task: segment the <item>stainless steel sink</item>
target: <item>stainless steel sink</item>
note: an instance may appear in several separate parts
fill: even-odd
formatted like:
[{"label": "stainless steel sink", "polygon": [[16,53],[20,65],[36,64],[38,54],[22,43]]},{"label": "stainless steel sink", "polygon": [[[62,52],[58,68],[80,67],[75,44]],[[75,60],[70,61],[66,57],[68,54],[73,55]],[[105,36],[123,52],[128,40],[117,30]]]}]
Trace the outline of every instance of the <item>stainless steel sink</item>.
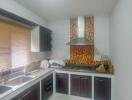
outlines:
[{"label": "stainless steel sink", "polygon": [[12,89],[11,87],[0,85],[0,95]]},{"label": "stainless steel sink", "polygon": [[11,86],[15,86],[20,85],[33,79],[33,77],[27,76],[21,76],[10,80],[4,83],[7,85]]}]

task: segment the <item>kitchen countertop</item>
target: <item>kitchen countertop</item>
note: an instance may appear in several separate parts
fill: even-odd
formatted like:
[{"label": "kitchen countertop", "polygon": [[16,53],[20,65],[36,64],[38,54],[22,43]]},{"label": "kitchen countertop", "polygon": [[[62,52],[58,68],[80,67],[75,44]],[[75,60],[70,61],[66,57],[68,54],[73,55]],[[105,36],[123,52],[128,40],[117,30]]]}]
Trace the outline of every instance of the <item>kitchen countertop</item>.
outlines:
[{"label": "kitchen countertop", "polygon": [[[95,73],[102,74],[108,74],[113,75],[114,74],[113,71],[111,73],[108,67],[110,66],[109,64],[106,68],[104,67],[105,71],[106,72],[99,72],[95,69],[100,67],[98,66],[102,64],[66,64],[65,66],[61,68],[62,67],[59,67],[63,70],[69,70],[81,72]],[[106,65],[102,65],[104,66],[105,66]],[[113,69],[112,68],[112,70],[113,70]]]},{"label": "kitchen countertop", "polygon": [[108,78],[112,78],[115,76],[113,74],[105,73],[100,73],[92,71],[84,70],[77,70],[71,69],[73,70],[67,69],[53,68],[50,69],[54,69],[56,73],[64,73],[68,74],[72,75],[70,74],[80,75],[93,76],[104,77]]},{"label": "kitchen countertop", "polygon": [[94,69],[86,67],[87,66],[79,67],[70,67],[64,66],[66,67],[60,67],[56,68],[58,67],[52,68],[50,69],[52,69],[66,71],[70,71],[77,72],[81,72],[84,73],[82,72],[87,73],[99,74],[112,75],[113,75],[113,73],[105,72],[104,73],[98,72]]},{"label": "kitchen countertop", "polygon": [[[33,76],[34,76],[32,80],[29,81],[24,83],[21,85],[14,86],[10,86],[8,87],[12,87],[12,89],[0,95],[0,100],[8,100],[20,93],[24,90],[30,87],[41,80],[45,75],[46,78],[46,76],[54,71],[53,69],[44,69],[46,70],[42,69],[38,69],[40,70],[36,70],[29,73]],[[2,84],[3,86],[7,86],[9,85]]]},{"label": "kitchen countertop", "polygon": [[97,72],[94,70],[82,69],[78,69],[72,68],[72,69],[65,67],[63,68],[52,68],[44,69],[40,69],[30,72],[31,75],[35,77],[31,80],[22,84],[23,85],[13,86],[12,85],[12,89],[0,95],[0,100],[8,100],[13,97],[22,92],[36,83],[37,83],[45,77],[49,75],[55,71],[63,72],[78,73],[90,74],[94,75],[95,73],[95,75],[110,76],[110,77],[114,75],[113,74],[107,73],[101,73]]},{"label": "kitchen countertop", "polygon": [[89,70],[77,69],[71,69],[59,68],[50,68],[53,69],[57,70],[68,71],[76,72],[80,72],[84,73],[82,72],[87,73],[100,74],[113,75],[113,74],[107,72],[103,73],[98,72],[94,70]]}]

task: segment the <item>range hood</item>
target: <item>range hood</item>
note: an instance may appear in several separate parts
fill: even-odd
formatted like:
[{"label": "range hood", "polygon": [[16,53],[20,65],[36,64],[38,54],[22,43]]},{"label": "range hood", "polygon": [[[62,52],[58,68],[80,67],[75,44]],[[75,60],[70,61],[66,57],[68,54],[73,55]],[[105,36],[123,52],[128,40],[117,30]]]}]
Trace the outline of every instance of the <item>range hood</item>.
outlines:
[{"label": "range hood", "polygon": [[93,42],[88,40],[88,39],[85,38],[85,17],[83,16],[78,16],[77,25],[77,39],[72,40],[65,45],[93,45]]}]

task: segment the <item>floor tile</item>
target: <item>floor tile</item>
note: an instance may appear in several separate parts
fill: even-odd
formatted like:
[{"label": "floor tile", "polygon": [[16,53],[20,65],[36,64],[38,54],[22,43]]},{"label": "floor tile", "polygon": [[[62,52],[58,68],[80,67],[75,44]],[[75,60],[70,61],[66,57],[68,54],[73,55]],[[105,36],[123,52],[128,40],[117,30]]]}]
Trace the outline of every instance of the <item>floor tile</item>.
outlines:
[{"label": "floor tile", "polygon": [[56,93],[52,95],[48,100],[91,100],[91,99],[80,97],[75,96],[71,96],[63,94]]}]

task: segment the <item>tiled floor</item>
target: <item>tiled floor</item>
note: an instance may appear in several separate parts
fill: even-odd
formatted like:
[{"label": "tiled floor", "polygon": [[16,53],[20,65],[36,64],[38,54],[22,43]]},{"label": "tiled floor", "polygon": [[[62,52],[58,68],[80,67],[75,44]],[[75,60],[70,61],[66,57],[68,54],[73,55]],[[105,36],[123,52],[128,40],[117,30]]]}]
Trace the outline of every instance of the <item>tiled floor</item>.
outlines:
[{"label": "tiled floor", "polygon": [[57,94],[52,95],[49,99],[50,100],[90,100],[92,99],[84,98],[80,97],[72,96],[61,94],[55,93]]}]

